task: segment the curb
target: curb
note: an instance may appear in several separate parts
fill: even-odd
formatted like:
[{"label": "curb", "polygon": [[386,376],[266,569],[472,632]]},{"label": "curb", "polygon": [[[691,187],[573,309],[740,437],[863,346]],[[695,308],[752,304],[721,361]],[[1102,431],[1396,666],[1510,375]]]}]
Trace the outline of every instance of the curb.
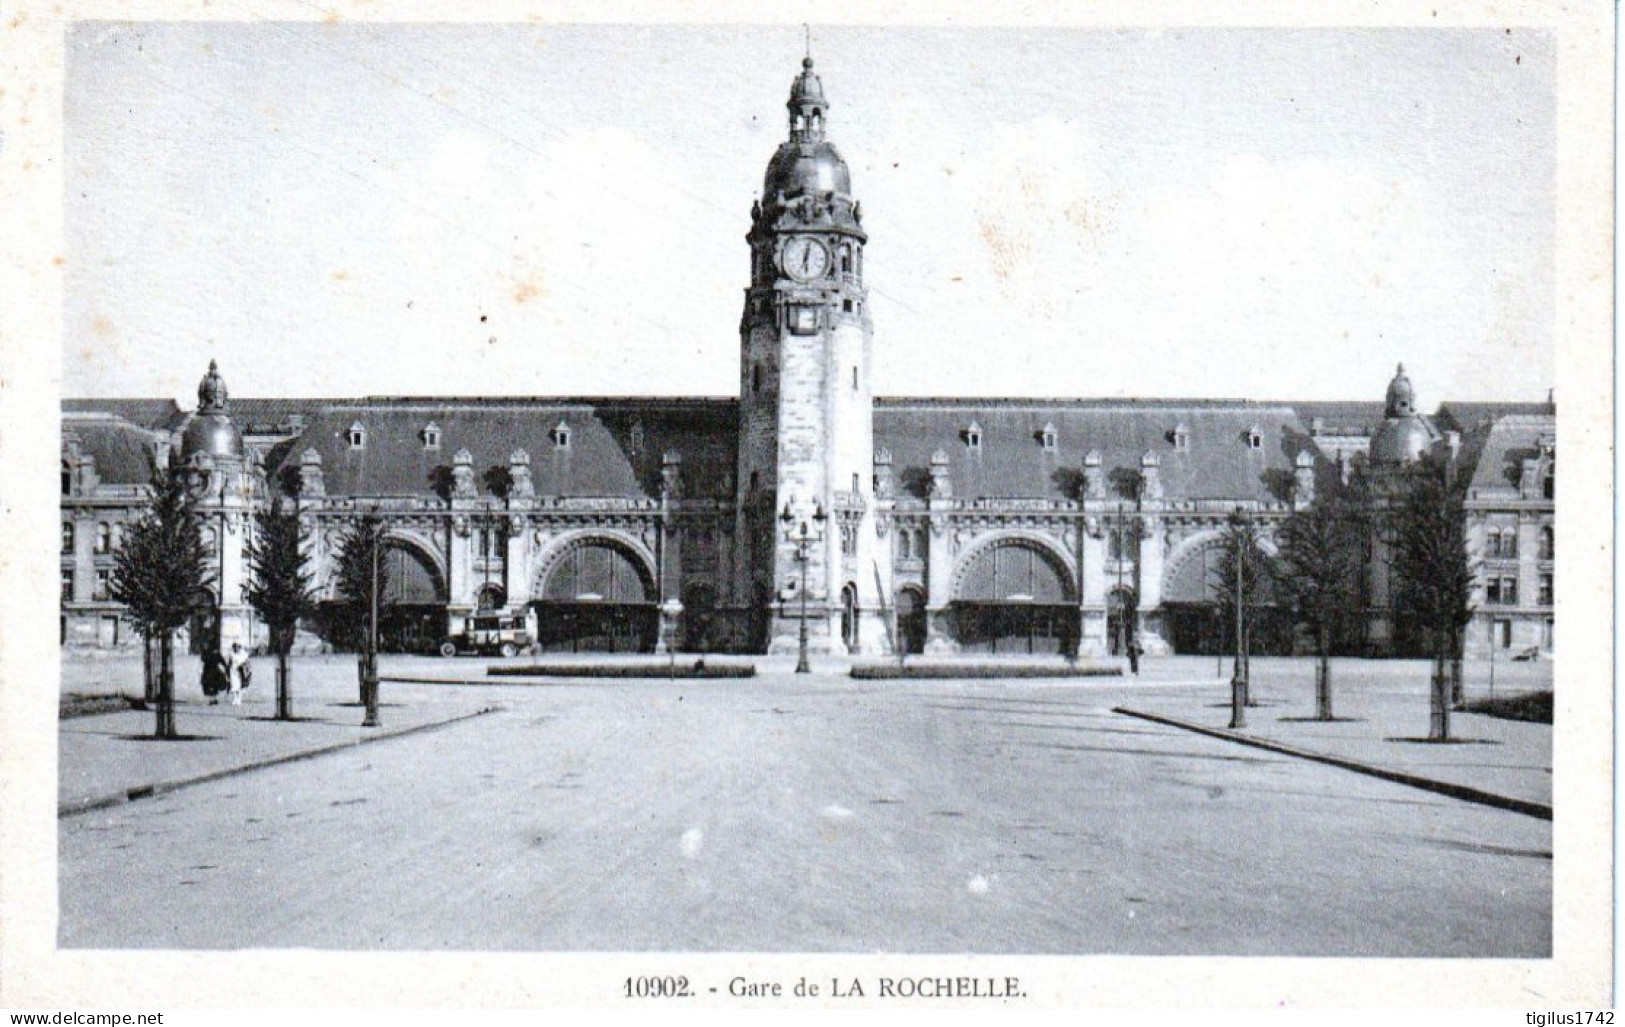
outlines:
[{"label": "curb", "polygon": [[1553,810],[1550,806],[1398,771],[1390,770],[1346,758],[1299,748],[1282,743],[1237,733],[1233,731],[1200,725],[1157,714],[1153,714],[1122,707],[1114,707],[1113,712],[1183,729],[1205,735],[1337,767],[1396,783],[1549,821],[1553,820]]},{"label": "curb", "polygon": [[313,758],[339,751],[446,727],[500,710],[499,706],[490,706],[445,720],[424,724],[387,733],[361,737],[352,740],[306,749],[184,779],[136,786],[117,792],[59,804],[58,819],[103,809],[274,766]]}]

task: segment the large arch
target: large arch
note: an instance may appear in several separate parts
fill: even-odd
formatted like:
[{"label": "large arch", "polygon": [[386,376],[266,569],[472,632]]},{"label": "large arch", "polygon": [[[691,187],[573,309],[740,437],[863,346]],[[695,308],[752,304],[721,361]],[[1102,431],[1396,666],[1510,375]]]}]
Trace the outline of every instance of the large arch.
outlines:
[{"label": "large arch", "polygon": [[[1163,632],[1175,653],[1210,655],[1235,652],[1235,621],[1225,618],[1218,578],[1226,547],[1224,530],[1216,528],[1197,532],[1176,546],[1165,565],[1161,595]],[[1253,653],[1292,651],[1292,629],[1289,616],[1278,607],[1276,595],[1266,574],[1262,593],[1248,598],[1247,632]],[[1273,539],[1261,533],[1257,548],[1272,560],[1279,555]]]},{"label": "large arch", "polygon": [[386,531],[381,557],[387,566],[386,584],[382,592],[384,611],[380,619],[379,648],[387,652],[432,652],[445,637],[447,630],[447,608],[449,589],[443,563],[436,548],[414,533]]},{"label": "large arch", "polygon": [[1002,654],[1075,653],[1079,623],[1074,573],[1070,560],[1050,539],[1026,533],[1010,531],[992,533],[964,554],[953,570],[950,630],[963,651]]},{"label": "large arch", "polygon": [[538,612],[539,645],[545,651],[577,651],[650,652],[658,639],[659,621],[655,561],[639,541],[621,532],[582,530],[557,538],[541,555],[532,583],[531,604]]}]

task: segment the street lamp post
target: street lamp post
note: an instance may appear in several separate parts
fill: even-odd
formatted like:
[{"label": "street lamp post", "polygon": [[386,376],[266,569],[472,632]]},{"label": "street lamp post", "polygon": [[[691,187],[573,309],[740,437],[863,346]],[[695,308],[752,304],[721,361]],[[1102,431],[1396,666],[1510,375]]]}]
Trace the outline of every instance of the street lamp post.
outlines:
[{"label": "street lamp post", "polygon": [[784,526],[785,538],[795,546],[795,558],[801,567],[800,581],[798,589],[800,596],[800,621],[798,639],[798,662],[794,672],[799,674],[810,673],[808,654],[809,644],[806,607],[809,554],[811,544],[822,541],[827,515],[817,503],[810,522],[804,519],[798,523],[787,502],[779,518]]},{"label": "street lamp post", "polygon": [[1236,545],[1235,554],[1235,634],[1236,644],[1234,668],[1231,684],[1231,714],[1230,729],[1240,729],[1246,726],[1245,707],[1247,703],[1248,682],[1244,667],[1244,630],[1243,626],[1245,539],[1242,529],[1242,512],[1238,507],[1234,515]]},{"label": "street lamp post", "polygon": [[371,575],[369,591],[369,625],[365,668],[363,676],[363,696],[365,707],[363,727],[379,727],[379,684],[377,663],[379,644],[378,631],[379,609],[379,557],[382,546],[381,532],[371,540]]}]

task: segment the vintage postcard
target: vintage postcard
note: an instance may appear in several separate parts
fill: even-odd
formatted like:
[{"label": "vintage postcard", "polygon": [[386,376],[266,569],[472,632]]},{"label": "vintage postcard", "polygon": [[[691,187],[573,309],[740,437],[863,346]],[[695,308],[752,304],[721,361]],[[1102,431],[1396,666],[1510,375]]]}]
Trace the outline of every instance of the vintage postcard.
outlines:
[{"label": "vintage postcard", "polygon": [[291,1006],[970,1007],[1271,1005],[1603,1009],[1612,1003],[1612,10],[1605,4],[1068,5],[994,12],[928,4],[895,19],[868,7],[448,5],[211,2],[24,6],[4,16],[0,189],[8,223],[0,487],[6,510],[0,653],[4,778],[0,1007],[127,1010]]}]

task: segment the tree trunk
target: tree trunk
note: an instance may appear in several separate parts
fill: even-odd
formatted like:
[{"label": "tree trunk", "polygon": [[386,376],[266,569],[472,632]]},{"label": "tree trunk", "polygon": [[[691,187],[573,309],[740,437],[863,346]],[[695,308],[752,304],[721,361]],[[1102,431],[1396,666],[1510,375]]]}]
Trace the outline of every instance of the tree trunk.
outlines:
[{"label": "tree trunk", "polygon": [[143,635],[143,703],[141,708],[147,708],[155,704],[158,694],[157,675],[155,665],[155,639]]},{"label": "tree trunk", "polygon": [[277,690],[276,705],[276,718],[280,720],[293,720],[291,689],[289,679],[290,673],[288,652],[290,639],[284,636],[283,631],[273,631],[273,642],[276,652],[276,686]]},{"label": "tree trunk", "polygon": [[364,705],[367,697],[368,656],[364,649],[358,655],[358,703]]},{"label": "tree trunk", "polygon": [[1446,668],[1447,658],[1443,652],[1436,652],[1433,659],[1433,671],[1430,704],[1431,713],[1429,739],[1436,741],[1449,740],[1449,719],[1448,684]]},{"label": "tree trunk", "polygon": [[173,705],[174,694],[173,673],[173,632],[164,632],[160,639],[160,653],[155,721],[155,737],[161,739],[172,739],[176,737],[176,729]]},{"label": "tree trunk", "polygon": [[1322,627],[1317,633],[1317,654],[1318,658],[1316,682],[1316,717],[1320,720],[1332,720],[1333,716],[1329,656],[1329,644],[1326,630]]},{"label": "tree trunk", "polygon": [[1451,702],[1453,707],[1459,710],[1465,707],[1465,692],[1463,674],[1462,643],[1462,628],[1453,628],[1450,634],[1451,648],[1450,670]]}]

